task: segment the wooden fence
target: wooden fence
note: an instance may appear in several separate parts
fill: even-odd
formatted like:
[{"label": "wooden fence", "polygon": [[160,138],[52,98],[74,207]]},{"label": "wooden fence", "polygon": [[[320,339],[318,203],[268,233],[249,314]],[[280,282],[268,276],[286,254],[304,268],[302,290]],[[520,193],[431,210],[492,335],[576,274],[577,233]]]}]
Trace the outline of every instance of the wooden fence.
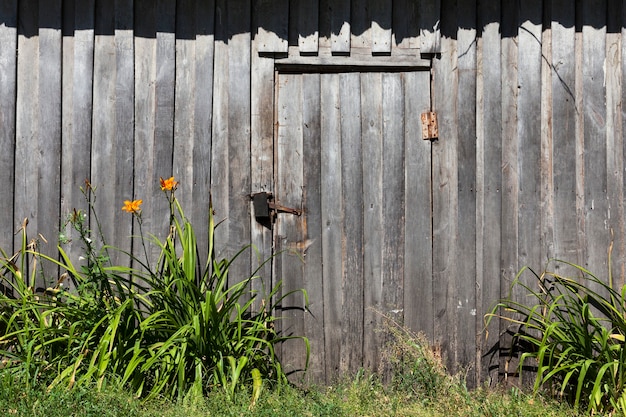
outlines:
[{"label": "wooden fence", "polygon": [[[507,295],[514,276],[524,264],[540,270],[548,258],[557,257],[581,264],[603,277],[608,273],[607,250],[612,245],[613,280],[623,286],[625,274],[623,79],[626,70],[624,33],[626,9],[621,1],[527,1],[481,2],[469,0],[274,0],[7,0],[0,2],[0,167],[5,178],[0,183],[0,246],[10,253],[23,219],[28,217],[30,234],[45,237],[52,252],[65,217],[74,208],[87,209],[80,187],[87,178],[96,187],[98,218],[108,242],[125,250],[134,250],[137,223],[120,210],[124,199],[143,198],[143,229],[162,237],[168,230],[167,202],[159,189],[158,178],[173,175],[181,182],[177,194],[194,225],[205,224],[211,193],[218,220],[225,219],[216,232],[221,255],[228,256],[249,242],[259,249],[234,265],[233,276],[243,276],[277,248],[295,250],[306,261],[300,266],[282,255],[260,270],[269,283],[283,278],[287,289],[305,287],[309,293],[311,314],[287,312],[285,330],[308,335],[313,352],[309,379],[322,383],[363,366],[377,371],[385,340],[376,330],[383,323],[372,309],[383,311],[413,330],[424,332],[452,372],[469,369],[468,383],[502,377],[506,367],[498,352],[506,327],[496,322],[486,338],[483,316],[498,298]],[[301,217],[279,214],[272,230],[256,221],[250,195],[268,191],[284,204],[305,212]],[[439,138],[433,142],[421,140],[420,113],[431,110],[438,114]],[[297,369],[303,347],[286,346],[281,355]],[[200,233],[199,246],[206,250],[207,234]],[[70,242],[67,250],[77,255],[77,242]]]}]

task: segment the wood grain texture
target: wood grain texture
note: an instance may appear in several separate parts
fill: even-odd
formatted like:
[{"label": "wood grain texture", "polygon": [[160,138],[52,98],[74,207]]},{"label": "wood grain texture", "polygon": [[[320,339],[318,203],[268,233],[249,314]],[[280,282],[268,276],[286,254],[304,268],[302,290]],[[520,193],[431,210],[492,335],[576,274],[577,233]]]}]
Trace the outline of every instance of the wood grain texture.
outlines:
[{"label": "wood grain texture", "polygon": [[322,240],[321,181],[321,154],[322,154],[320,133],[321,123],[321,74],[303,74],[302,96],[303,168],[302,206],[303,216],[299,220],[302,233],[302,239],[296,249],[300,252],[303,260],[304,286],[308,294],[309,300],[308,310],[304,315],[304,332],[309,340],[311,348],[311,356],[308,370],[306,376],[308,382],[325,381],[324,369],[326,358],[324,350],[324,290],[322,248]]},{"label": "wood grain texture", "polygon": [[491,321],[489,328],[485,329],[481,318],[491,310],[501,295],[501,280],[492,278],[501,276],[501,222],[494,219],[501,219],[502,171],[502,111],[502,92],[500,88],[493,88],[501,83],[501,67],[500,4],[496,2],[480,3],[479,16],[479,25],[483,28],[477,43],[477,118],[476,122],[477,136],[477,164],[476,168],[477,186],[477,216],[476,233],[477,289],[476,294],[477,324],[476,333],[480,339],[477,348],[477,379],[495,385],[498,381],[498,357],[499,323],[497,319]]},{"label": "wood grain texture", "polygon": [[363,241],[364,319],[363,362],[366,369],[378,370],[378,361],[383,339],[380,332],[384,321],[381,314],[384,310],[383,299],[383,253],[382,248],[384,225],[382,221],[383,215],[383,157],[384,151],[382,138],[383,134],[383,89],[381,73],[372,72],[361,74],[361,125],[363,170]]},{"label": "wood grain texture", "polygon": [[[341,226],[342,240],[341,250],[342,258],[342,332],[340,366],[342,372],[354,373],[362,367],[363,350],[363,260],[362,253],[363,231],[363,210],[361,120],[360,80],[359,73],[342,73],[339,77],[339,88],[341,135],[341,195],[343,219]],[[339,246],[330,249],[337,251]]]},{"label": "wood grain texture", "polygon": [[[0,3],[0,13],[4,19],[5,24],[0,26],[0,44],[4,47],[0,48],[0,66],[4,75],[0,77],[0,89],[3,93],[3,98],[0,102],[0,146],[5,151],[0,154],[0,167],[4,174],[4,180],[0,186],[0,193],[5,196],[14,196],[16,161],[15,157],[16,121],[17,108],[16,103],[17,80],[15,74],[17,74],[17,63],[18,31],[17,27],[18,15],[18,0]],[[0,211],[5,214],[0,224],[0,247],[8,253],[13,253],[13,234],[16,230],[14,220],[14,203],[12,198],[3,198],[0,202]]]},{"label": "wood grain texture", "polygon": [[599,274],[604,274],[608,265],[607,252],[611,238],[609,227],[609,201],[607,193],[607,134],[606,117],[607,119],[605,76],[606,42],[606,28],[601,25],[606,15],[606,1],[601,1],[593,5],[585,3],[583,7],[584,18],[582,32],[582,89],[584,147],[584,206],[585,266]]},{"label": "wood grain texture", "polygon": [[321,74],[321,127],[320,131],[321,143],[321,179],[322,246],[324,299],[325,365],[327,382],[340,375],[340,360],[342,340],[341,328],[342,324],[342,253],[335,248],[341,248],[342,242],[341,224],[342,220],[341,178],[342,174],[341,165],[341,135],[339,85],[339,74]]},{"label": "wood grain texture", "polygon": [[[433,109],[438,113],[439,131],[439,140],[432,145],[433,218],[433,299],[442,301],[435,303],[434,348],[441,353],[445,364],[452,370],[456,365],[455,356],[458,340],[455,331],[458,325],[455,321],[455,310],[458,304],[454,279],[465,267],[456,263],[457,249],[459,203],[458,198],[458,170],[457,137],[458,133],[457,112],[458,74],[456,42],[445,37],[442,41],[442,51],[441,58],[433,62]],[[454,16],[456,15],[454,5],[444,1],[442,7]],[[449,21],[447,30],[456,30],[456,21]]]},{"label": "wood grain texture", "polygon": [[404,160],[405,202],[404,285],[403,283],[404,325],[413,332],[421,332],[431,341],[434,335],[434,308],[432,272],[433,253],[432,248],[432,215],[431,142],[422,140],[419,134],[421,123],[417,115],[429,110],[431,106],[430,99],[430,73],[424,70],[404,73],[405,118],[404,123],[404,137],[405,155]]},{"label": "wood grain texture", "polygon": [[[457,40],[458,88],[457,144],[458,210],[457,261],[460,268],[459,273],[450,277],[455,281],[456,295],[454,313],[457,326],[455,330],[458,339],[455,356],[457,364],[471,364],[475,367],[477,337],[475,321],[481,318],[477,316],[476,301],[476,233],[476,180],[477,161],[476,146],[476,48],[477,33],[475,28],[477,21],[477,2],[465,1],[457,6],[458,23]],[[475,383],[473,375],[468,375],[468,384],[472,387]]]},{"label": "wood grain texture", "polygon": [[[275,196],[280,205],[300,209],[302,208],[303,165],[303,100],[302,77],[298,74],[281,74],[278,80],[277,117],[278,129],[276,140],[276,166],[277,176]],[[304,335],[304,307],[302,294],[294,292],[304,288],[303,265],[302,253],[298,247],[304,240],[303,220],[298,216],[286,213],[279,213],[275,229],[275,242],[277,254],[274,260],[276,278],[282,281],[284,298],[280,309],[282,333],[286,336]],[[299,380],[306,365],[304,361],[306,357],[305,345],[301,341],[293,339],[282,344],[281,360],[283,368],[295,382]]]},{"label": "wood grain texture", "polygon": [[[229,0],[227,4],[228,44],[228,63],[229,81],[227,86],[228,102],[227,112],[228,122],[228,167],[229,183],[228,196],[229,202],[228,221],[223,225],[229,229],[229,239],[227,244],[231,256],[250,242],[251,193],[250,162],[251,155],[250,138],[251,98],[250,83],[251,61],[251,35],[248,29],[251,25],[251,12],[248,0]],[[239,257],[231,267],[230,272],[234,283],[242,280],[250,275],[250,257]]]}]

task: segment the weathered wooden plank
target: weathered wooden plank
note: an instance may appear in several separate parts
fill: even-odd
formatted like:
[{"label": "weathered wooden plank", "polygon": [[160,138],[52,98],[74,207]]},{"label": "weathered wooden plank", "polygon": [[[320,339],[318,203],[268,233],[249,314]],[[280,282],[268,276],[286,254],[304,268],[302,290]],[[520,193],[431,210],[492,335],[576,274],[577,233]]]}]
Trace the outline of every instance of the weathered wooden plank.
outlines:
[{"label": "weathered wooden plank", "polygon": [[258,23],[257,33],[255,37],[258,43],[258,51],[262,53],[283,53],[287,52],[288,46],[289,4],[289,0],[257,0],[256,8]]},{"label": "weathered wooden plank", "polygon": [[[382,77],[383,89],[382,101],[383,123],[383,141],[382,214],[383,231],[382,248],[382,272],[383,290],[382,294],[383,312],[388,318],[400,325],[404,325],[404,305],[403,300],[405,245],[404,223],[405,219],[405,194],[404,160],[405,140],[404,134],[405,108],[403,89],[403,73],[384,73]],[[389,340],[389,335],[385,335],[385,339]]]},{"label": "weathered wooden plank", "polygon": [[608,228],[609,212],[607,189],[607,130],[606,121],[607,113],[605,100],[606,94],[604,65],[606,54],[606,0],[592,4],[583,3],[582,54],[582,78],[584,138],[584,206],[585,266],[600,276],[605,276],[607,269],[607,252],[611,236]]},{"label": "weathered wooden plank", "polygon": [[623,3],[615,0],[607,0],[607,24],[605,74],[607,121],[606,125],[607,139],[607,171],[608,215],[609,227],[612,234],[613,244],[611,262],[611,271],[613,282],[617,288],[621,288],[626,278],[625,263],[626,249],[624,215],[624,169],[622,105],[621,99],[622,93],[622,75],[621,62],[623,58],[621,47],[621,32],[622,23],[619,11]]},{"label": "weathered wooden plank", "polygon": [[[258,41],[255,37],[252,43],[251,64],[251,192],[274,192],[274,155],[273,151],[274,127],[274,59],[258,55]],[[256,273],[263,278],[253,283],[253,288],[259,292],[272,286],[272,262],[263,263],[273,255],[273,234],[270,225],[263,225],[255,220],[253,207],[251,223],[251,242],[258,252],[252,251],[251,264],[253,269],[262,268]]]},{"label": "weathered wooden plank", "polygon": [[551,27],[545,24],[550,21],[550,6],[544,3],[542,4],[543,26],[541,33],[541,97],[540,152],[540,173],[541,182],[540,187],[541,229],[540,233],[541,237],[543,254],[548,258],[554,258],[554,184],[552,164],[553,154],[552,127],[552,112],[551,108],[552,98],[552,38]]},{"label": "weathered wooden plank", "polygon": [[374,0],[351,0],[350,26],[351,36],[350,45],[350,49],[355,48],[362,48],[366,49],[369,55],[372,56],[372,16],[375,16],[370,13],[370,3]]},{"label": "weathered wooden plank", "polygon": [[[276,198],[278,203],[287,207],[301,209],[302,201],[303,169],[303,120],[302,108],[303,104],[302,79],[301,74],[281,74],[278,79],[277,120],[279,126],[276,141],[277,169]],[[283,335],[304,335],[304,307],[301,294],[288,294],[304,287],[302,253],[298,250],[304,239],[302,225],[307,223],[293,214],[279,214],[276,224],[275,241],[277,253],[275,260],[275,273],[278,279],[282,280],[284,299],[281,306],[281,323]],[[295,339],[283,343],[281,358],[283,368],[291,377],[293,381],[298,381],[305,366],[306,353],[304,345]]]},{"label": "weathered wooden plank", "polygon": [[392,0],[370,0],[369,7],[371,17],[371,41],[372,53],[377,54],[375,53],[387,54],[391,52],[392,46]]},{"label": "weathered wooden plank", "polygon": [[490,311],[501,296],[500,266],[501,228],[502,148],[502,114],[500,110],[502,106],[500,85],[501,79],[501,67],[500,6],[500,2],[481,2],[479,6],[479,27],[483,28],[477,44],[477,166],[477,237],[477,292],[477,333],[482,338],[477,347],[477,380],[486,381],[493,385],[498,382],[498,347],[499,321],[494,319],[486,330],[481,319]]},{"label": "weathered wooden plank", "polygon": [[[0,27],[0,42],[3,46],[0,50],[0,66],[4,75],[0,77],[0,89],[4,97],[0,104],[0,147],[5,151],[0,154],[0,168],[4,174],[4,180],[0,186],[0,193],[4,196],[14,196],[14,186],[16,162],[15,158],[16,112],[16,86],[18,32],[17,27],[18,5],[17,1],[0,2],[0,13],[3,17],[3,23]],[[16,222],[13,218],[14,214],[14,198],[3,198],[0,202],[0,211],[5,214],[0,224],[0,247],[10,255],[13,251],[13,235]]]},{"label": "weathered wooden plank", "polygon": [[[97,17],[96,26],[96,34],[93,47],[93,112],[91,152],[91,175],[86,176],[97,189],[96,209],[105,241],[125,251],[131,251],[132,217],[121,212],[120,208],[124,200],[132,199],[133,153],[132,117],[133,113],[133,85],[134,79],[132,45],[132,35],[126,34],[126,46],[121,48],[121,39],[110,35],[116,33],[118,8],[123,6],[110,1],[97,3],[95,11]],[[110,251],[111,261],[116,264],[129,263],[128,259],[117,251]],[[127,51],[129,44],[131,49]]]},{"label": "weathered wooden plank", "polygon": [[527,1],[521,6],[519,19],[520,25],[518,51],[518,104],[517,109],[519,150],[523,150],[518,157],[519,193],[518,197],[519,209],[519,266],[528,266],[538,269],[543,263],[546,257],[542,247],[536,243],[541,241],[541,169],[541,124],[537,122],[541,120],[541,89],[536,87],[541,84],[541,69],[542,59],[540,42],[542,30],[541,22],[542,10],[541,1]]},{"label": "weathered wooden plank", "polygon": [[420,46],[421,53],[437,53],[443,51],[442,46],[441,31],[440,27],[441,23],[441,11],[444,10],[446,15],[450,15],[450,9],[447,7],[442,7],[442,3],[446,0],[425,0],[420,2],[419,10]]},{"label": "weathered wooden plank", "polygon": [[[450,278],[458,275],[463,269],[457,271],[456,256],[456,241],[458,234],[458,192],[457,166],[459,160],[457,154],[457,112],[458,82],[456,41],[446,38],[442,40],[442,58],[433,62],[433,108],[438,113],[439,131],[439,140],[432,144],[432,158],[433,195],[433,297],[435,301],[434,349],[440,352],[445,363],[454,369],[457,338],[454,332],[454,311],[458,304],[455,298],[454,281]],[[443,9],[455,16],[456,12],[454,5],[444,1]],[[444,22],[446,30],[456,30],[457,22],[453,20]]]},{"label": "weathered wooden plank", "polygon": [[333,53],[345,54],[350,52],[351,31],[350,18],[350,0],[338,0],[340,1],[335,1],[329,6],[330,20],[330,47]]},{"label": "weathered wooden plank", "polygon": [[296,7],[297,21],[296,27],[298,31],[298,48],[301,53],[315,53],[318,51],[319,39],[319,31],[318,27],[319,23],[319,2],[306,0],[296,0]]},{"label": "weathered wooden plank", "polygon": [[[519,213],[518,196],[519,192],[518,163],[518,114],[517,110],[518,80],[518,73],[517,68],[519,55],[517,45],[518,24],[517,3],[512,1],[502,2],[502,25],[501,30],[503,38],[501,55],[502,81],[501,85],[502,91],[502,196],[501,255],[502,269],[501,298],[510,296],[510,287],[519,269],[518,253],[519,237],[518,223]],[[511,340],[509,332],[509,323],[501,321],[500,338],[501,353],[500,360],[500,373],[504,374],[505,381],[510,374],[516,373],[516,363],[509,364],[510,358],[506,349],[510,348]],[[517,296],[523,297],[523,294]]]},{"label": "weathered wooden plank", "polygon": [[[94,14],[95,2],[91,1],[78,2],[72,1],[64,3],[63,12],[63,50],[62,77],[64,81],[62,87],[62,112],[61,179],[61,200],[60,209],[63,223],[68,215],[74,208],[88,214],[87,202],[79,187],[84,187],[84,181],[90,177],[90,164],[93,108],[92,104],[94,32]],[[62,231],[69,240],[62,246],[76,267],[81,266],[82,243],[77,240],[78,235],[72,232],[71,226]]]},{"label": "weathered wooden plank", "polygon": [[194,152],[201,147],[196,145],[195,130],[195,113],[197,100],[195,94],[197,85],[196,78],[197,67],[195,34],[196,30],[196,0],[183,0],[176,3],[176,49],[175,98],[174,119],[173,174],[179,182],[177,196],[184,209],[192,210],[194,201],[194,169],[193,158]]},{"label": "weathered wooden plank", "polygon": [[327,383],[338,377],[342,340],[342,253],[336,249],[341,247],[341,226],[342,218],[341,181],[342,172],[341,165],[341,132],[339,90],[339,74],[321,74],[321,81],[321,173],[322,241],[324,304],[325,348],[325,364]]},{"label": "weathered wooden plank", "polygon": [[[518,196],[518,268],[528,266],[538,270],[542,267],[547,257],[545,246],[536,244],[542,241],[541,230],[542,207],[541,202],[541,186],[542,182],[541,167],[541,89],[536,87],[541,85],[542,50],[540,41],[542,34],[542,1],[526,1],[520,8],[519,17],[520,27],[518,41],[518,91],[517,98],[518,142],[519,146],[517,175],[519,187]],[[534,284],[532,277],[528,273],[529,284]],[[522,374],[521,377],[532,378],[532,376]],[[526,294],[520,293],[519,296],[526,298]]]},{"label": "weathered wooden plank", "polygon": [[[228,194],[229,202],[228,221],[225,226],[229,228],[229,245],[234,253],[250,243],[251,202],[249,197],[251,192],[250,163],[251,154],[250,143],[250,130],[251,104],[250,100],[251,40],[249,29],[251,25],[251,11],[247,0],[229,0],[227,6],[228,42],[228,60],[229,82],[227,87],[228,95],[228,157],[229,187]],[[230,273],[235,282],[245,279],[250,273],[250,257],[241,257],[231,266]]]},{"label": "weathered wooden plank", "polygon": [[[343,73],[339,76],[341,124],[341,194],[343,215],[341,252],[343,256],[342,297],[342,333],[340,370],[352,374],[362,367],[363,349],[363,263],[362,252],[363,230],[363,205],[361,135],[360,79],[358,73]],[[339,252],[339,246],[333,249]]]},{"label": "weathered wooden plank", "polygon": [[432,272],[432,249],[431,152],[431,143],[420,138],[421,120],[418,115],[430,110],[430,71],[416,71],[404,73],[405,118],[404,123],[405,150],[404,155],[405,175],[405,211],[404,228],[405,232],[404,253],[404,325],[410,330],[423,333],[429,340],[433,340],[434,332],[434,308]]},{"label": "weathered wooden plank", "polygon": [[214,73],[213,83],[214,87],[212,99],[213,103],[211,161],[211,188],[216,219],[216,222],[221,222],[215,231],[215,255],[219,258],[226,256],[228,252],[227,244],[229,240],[227,224],[222,222],[228,218],[229,208],[229,187],[228,120],[228,91],[229,75],[228,36],[226,20],[227,16],[227,0],[216,0],[215,19]]},{"label": "weathered wooden plank", "polygon": [[[133,193],[125,198],[129,199],[143,199],[143,228],[146,232],[153,233],[157,232],[152,222],[154,207],[153,201],[157,184],[153,184],[155,142],[154,144],[156,93],[156,70],[155,66],[156,58],[156,3],[148,0],[137,0],[135,4],[135,13],[143,17],[135,22],[136,35],[134,42],[134,86],[135,94],[134,109],[135,119],[134,142],[134,156],[135,172],[141,175],[135,175]],[[139,241],[134,241],[133,246],[134,255],[144,260]],[[135,234],[139,234],[135,223]],[[160,176],[168,176],[165,171]]]},{"label": "weathered wooden plank", "polygon": [[373,371],[378,371],[379,352],[382,346],[383,339],[380,332],[384,322],[382,315],[383,311],[383,254],[382,247],[384,226],[382,221],[383,207],[383,149],[382,74],[377,72],[366,72],[361,75],[361,115],[362,157],[364,164],[362,169],[363,181],[363,266],[364,294],[363,298],[364,320],[363,361],[364,367]]},{"label": "weathered wooden plank", "polygon": [[[38,77],[39,73],[38,6],[36,1],[21,1],[18,6],[18,38],[17,45],[19,52],[17,59],[16,129],[15,156],[14,218],[12,228],[17,231],[26,217],[29,221],[28,232],[33,239],[39,229],[39,217],[45,218],[46,214],[40,213],[36,202],[38,198],[38,170],[42,160],[39,150],[39,130],[40,126],[38,112],[40,98]],[[17,234],[15,246],[20,245],[21,236]]]},{"label": "weathered wooden plank", "polygon": [[[304,261],[304,283],[309,299],[308,312],[304,316],[304,329],[311,347],[311,355],[307,377],[308,382],[320,383],[325,380],[324,323],[324,298],[322,258],[322,242],[321,235],[322,231],[321,192],[321,148],[320,139],[321,117],[320,74],[303,74],[302,95],[303,99],[302,110],[303,152],[302,156],[304,163],[303,171],[302,204],[304,218],[299,220],[302,230],[302,239],[297,247]],[[300,356],[304,353],[300,348]]]},{"label": "weathered wooden plank", "polygon": [[419,19],[421,7],[420,3],[410,0],[394,0],[392,11],[392,48],[406,49],[411,48],[420,49],[420,30]]},{"label": "weathered wooden plank", "polygon": [[[452,276],[456,291],[455,298],[456,306],[454,310],[457,340],[456,353],[456,369],[475,367],[477,338],[476,329],[476,171],[476,65],[476,1],[467,0],[457,6],[458,23],[457,38],[458,96],[457,137],[458,175],[457,254],[456,261],[462,273]],[[475,386],[474,373],[469,373],[467,377],[468,386]]]},{"label": "weathered wooden plank", "polygon": [[[133,195],[134,185],[136,175],[134,153],[135,99],[134,36],[133,32],[134,20],[134,8],[132,3],[124,0],[115,0],[114,4],[115,16],[115,68],[115,123],[114,127],[116,152],[115,169],[116,175],[115,198],[112,204],[117,209],[121,202]],[[133,247],[133,242],[128,237],[133,231],[133,218],[120,210],[116,210],[115,224],[115,246],[130,253]]]},{"label": "weathered wooden plank", "polygon": [[211,192],[210,184],[211,166],[212,133],[213,96],[215,32],[214,28],[215,0],[196,1],[195,62],[195,98],[194,121],[194,152],[192,156],[193,164],[193,198],[194,202],[191,213],[192,223],[203,232],[197,234],[197,242],[201,259],[208,255],[208,231],[206,227],[208,217],[209,203]]}]

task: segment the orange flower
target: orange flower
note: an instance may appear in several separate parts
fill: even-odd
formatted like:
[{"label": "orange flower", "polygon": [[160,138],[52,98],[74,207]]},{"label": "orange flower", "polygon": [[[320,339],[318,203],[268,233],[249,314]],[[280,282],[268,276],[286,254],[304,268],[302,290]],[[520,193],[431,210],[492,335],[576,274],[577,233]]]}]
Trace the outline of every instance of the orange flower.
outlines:
[{"label": "orange flower", "polygon": [[122,208],[123,211],[134,214],[140,214],[141,210],[140,206],[144,202],[141,200],[135,200],[131,201],[127,200],[125,202],[124,200],[124,205]]},{"label": "orange flower", "polygon": [[177,180],[176,182],[173,176],[168,179],[164,179],[160,176],[160,182],[161,190],[166,191],[172,191],[176,189],[178,185],[178,184]]}]

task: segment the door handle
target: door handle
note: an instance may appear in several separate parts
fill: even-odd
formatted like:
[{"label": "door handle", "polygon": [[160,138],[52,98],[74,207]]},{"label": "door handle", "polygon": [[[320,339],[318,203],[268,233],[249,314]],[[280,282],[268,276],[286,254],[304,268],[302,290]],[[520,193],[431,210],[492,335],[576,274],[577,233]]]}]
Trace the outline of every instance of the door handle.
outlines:
[{"label": "door handle", "polygon": [[253,202],[255,217],[258,222],[265,225],[273,223],[278,213],[284,213],[293,214],[299,216],[303,213],[301,210],[294,208],[283,206],[275,202],[272,193],[266,192],[259,192],[251,195]]}]

